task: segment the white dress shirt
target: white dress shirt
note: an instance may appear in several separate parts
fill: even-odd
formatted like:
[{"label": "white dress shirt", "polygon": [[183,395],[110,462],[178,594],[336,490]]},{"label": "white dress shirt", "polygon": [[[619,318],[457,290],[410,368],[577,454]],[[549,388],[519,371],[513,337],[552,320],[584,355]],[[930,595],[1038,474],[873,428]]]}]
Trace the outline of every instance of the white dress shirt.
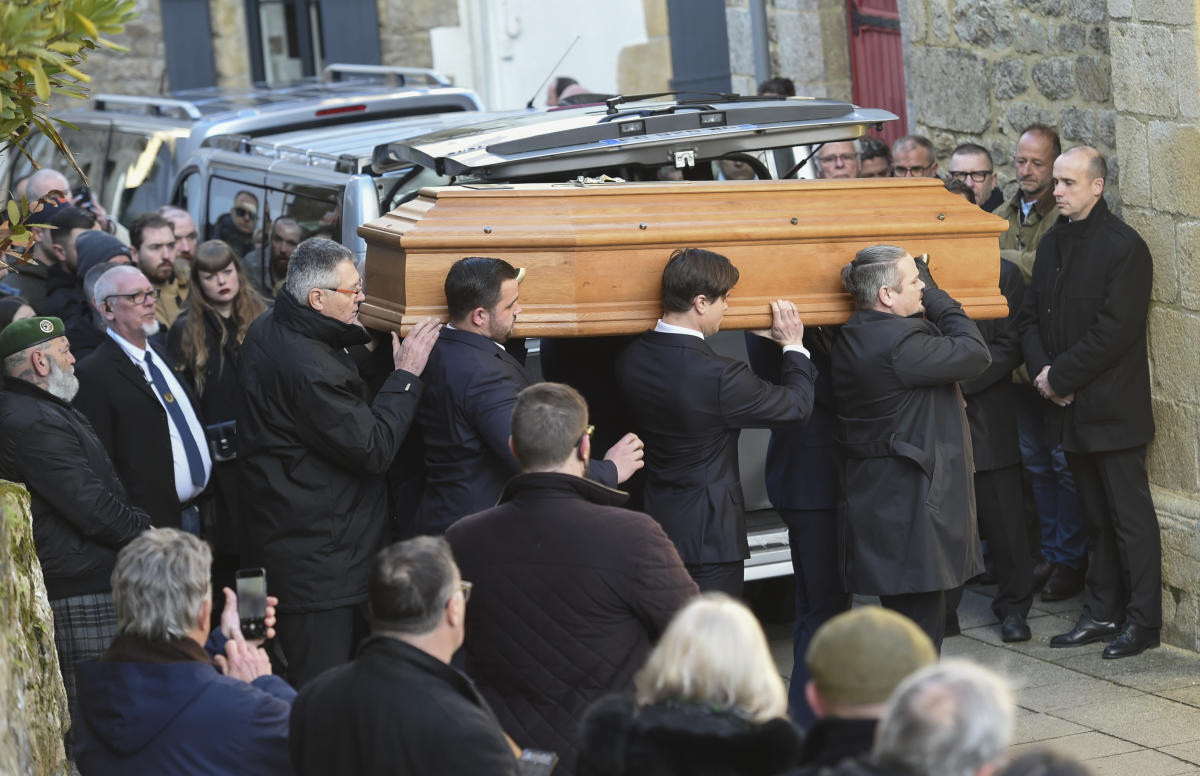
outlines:
[{"label": "white dress shirt", "polygon": [[[662,333],[682,334],[687,335],[694,336],[701,339],[705,339],[703,333],[697,330],[666,323],[660,318],[656,324],[654,331]],[[811,358],[810,352],[802,345],[788,345],[783,347],[784,352],[792,351],[802,353],[806,358]]]},{"label": "white dress shirt", "polygon": [[140,349],[109,328],[107,333],[129,357],[142,373],[152,393],[163,407],[168,423],[171,443],[176,491],[181,504],[188,502],[200,494],[203,488],[193,485],[186,453],[180,433],[163,399],[154,386],[145,361],[151,358],[164,376],[177,405],[183,413],[201,455],[206,483],[211,475],[212,465],[205,433],[183,387],[174,375],[174,370],[163,361],[151,348]]}]

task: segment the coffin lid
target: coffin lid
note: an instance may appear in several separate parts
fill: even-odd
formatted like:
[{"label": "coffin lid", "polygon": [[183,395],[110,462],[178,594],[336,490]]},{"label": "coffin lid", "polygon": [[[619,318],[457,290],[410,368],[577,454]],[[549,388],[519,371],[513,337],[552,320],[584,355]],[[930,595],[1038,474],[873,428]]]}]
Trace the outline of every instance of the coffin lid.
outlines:
[{"label": "coffin lid", "polygon": [[374,150],[373,167],[379,172],[415,162],[445,175],[470,175],[482,180],[499,180],[594,167],[633,164],[684,166],[689,151],[698,159],[709,159],[732,153],[850,139],[865,135],[869,127],[898,118],[886,110],[861,108],[843,101],[802,98],[748,99],[725,95],[713,100],[647,101],[610,106],[592,105],[554,111],[516,114],[381,145]]}]

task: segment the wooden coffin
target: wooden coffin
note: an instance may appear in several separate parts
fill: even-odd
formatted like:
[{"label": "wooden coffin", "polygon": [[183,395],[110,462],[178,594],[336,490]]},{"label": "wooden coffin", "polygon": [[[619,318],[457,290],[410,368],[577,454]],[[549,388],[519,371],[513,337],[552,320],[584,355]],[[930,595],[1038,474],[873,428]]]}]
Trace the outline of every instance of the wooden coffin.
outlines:
[{"label": "wooden coffin", "polygon": [[898,244],[916,256],[927,252],[933,277],[976,318],[997,318],[1008,312],[999,288],[999,236],[1007,222],[946,191],[940,181],[929,179],[857,179],[853,180],[644,183],[579,185],[545,184],[460,186],[423,189],[418,197],[358,230],[367,243],[366,296],[359,318],[370,327],[403,332],[426,315],[447,319],[443,283],[450,264],[465,256],[499,257],[525,269],[515,336],[538,337],[629,334],[652,328],[660,313],[661,270],[675,248],[694,246],[722,252],[740,269],[740,281],[730,295],[724,329],[761,329],[770,325],[769,300],[783,298],[795,302],[806,325],[838,324],[846,320],[854,307],[840,280],[840,270],[861,247],[882,243]]}]

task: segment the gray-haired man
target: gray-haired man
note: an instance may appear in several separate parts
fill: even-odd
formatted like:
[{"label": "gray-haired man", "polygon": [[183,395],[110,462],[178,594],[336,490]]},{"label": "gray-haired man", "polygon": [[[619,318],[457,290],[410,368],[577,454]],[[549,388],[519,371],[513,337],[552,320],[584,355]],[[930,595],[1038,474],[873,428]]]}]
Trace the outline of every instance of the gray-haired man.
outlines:
[{"label": "gray-haired man", "polygon": [[351,252],[334,241],[313,237],[298,246],[289,264],[285,284],[273,308],[251,325],[241,351],[240,376],[243,394],[237,417],[244,498],[256,507],[246,515],[250,563],[266,567],[272,587],[284,602],[279,619],[280,642],[289,663],[288,678],[297,688],[325,669],[350,660],[356,642],[365,634],[368,565],[383,543],[388,521],[388,500],[384,476],[408,431],[424,386],[420,376],[441,325],[431,318],[417,324],[402,343],[392,335],[393,370],[373,399],[345,348],[372,341],[356,320],[364,289]]}]

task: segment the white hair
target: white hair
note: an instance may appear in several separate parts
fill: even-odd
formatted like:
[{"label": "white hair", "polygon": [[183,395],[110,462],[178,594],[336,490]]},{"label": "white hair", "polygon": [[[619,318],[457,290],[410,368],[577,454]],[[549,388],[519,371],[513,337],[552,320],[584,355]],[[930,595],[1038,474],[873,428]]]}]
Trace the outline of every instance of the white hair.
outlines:
[{"label": "white hair", "polygon": [[211,551],[207,544],[191,534],[172,528],[159,528],[144,532],[120,551],[111,577],[112,593],[120,633],[138,636],[154,641],[164,641],[185,636],[196,626],[196,618],[204,601],[211,596]]}]

